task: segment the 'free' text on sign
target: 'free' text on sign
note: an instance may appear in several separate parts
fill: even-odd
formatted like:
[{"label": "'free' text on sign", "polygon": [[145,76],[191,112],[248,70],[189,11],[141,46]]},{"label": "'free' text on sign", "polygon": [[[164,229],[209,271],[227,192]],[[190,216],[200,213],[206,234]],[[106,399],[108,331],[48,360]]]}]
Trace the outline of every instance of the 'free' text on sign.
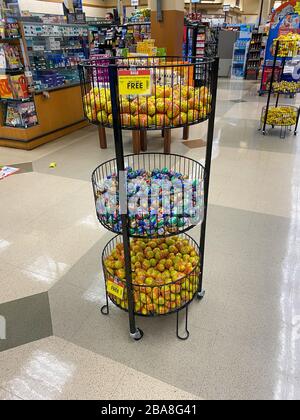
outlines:
[{"label": "'free' text on sign", "polygon": [[135,71],[127,70],[120,70],[118,74],[119,82],[119,91],[120,95],[151,95],[151,74],[150,70],[139,70]]}]

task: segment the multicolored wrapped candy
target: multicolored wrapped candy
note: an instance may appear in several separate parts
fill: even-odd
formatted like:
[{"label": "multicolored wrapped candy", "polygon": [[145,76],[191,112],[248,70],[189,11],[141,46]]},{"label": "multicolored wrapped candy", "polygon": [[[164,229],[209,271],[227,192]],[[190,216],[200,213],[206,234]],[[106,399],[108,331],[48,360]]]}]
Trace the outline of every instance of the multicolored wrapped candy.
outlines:
[{"label": "multicolored wrapped candy", "polygon": [[[203,217],[203,181],[192,179],[179,172],[171,170],[166,167],[162,169],[155,169],[151,172],[143,169],[136,170],[128,166],[127,170],[127,194],[125,198],[128,203],[129,228],[130,235],[143,237],[152,236],[163,236],[169,233],[179,232],[202,221]],[[122,226],[120,210],[120,198],[118,188],[118,177],[115,172],[108,176],[97,186],[96,197],[97,195],[96,208],[99,220],[111,230],[117,233],[122,232]]]}]

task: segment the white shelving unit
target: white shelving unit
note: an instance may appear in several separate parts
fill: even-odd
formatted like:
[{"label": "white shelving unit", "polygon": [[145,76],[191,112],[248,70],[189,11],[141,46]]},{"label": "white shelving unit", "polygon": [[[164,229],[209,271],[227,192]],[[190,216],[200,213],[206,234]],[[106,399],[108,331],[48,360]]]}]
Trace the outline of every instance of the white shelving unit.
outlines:
[{"label": "white shelving unit", "polygon": [[242,79],[245,77],[247,58],[250,42],[250,40],[241,38],[236,41],[233,52],[233,54],[231,72],[231,78],[234,79]]}]

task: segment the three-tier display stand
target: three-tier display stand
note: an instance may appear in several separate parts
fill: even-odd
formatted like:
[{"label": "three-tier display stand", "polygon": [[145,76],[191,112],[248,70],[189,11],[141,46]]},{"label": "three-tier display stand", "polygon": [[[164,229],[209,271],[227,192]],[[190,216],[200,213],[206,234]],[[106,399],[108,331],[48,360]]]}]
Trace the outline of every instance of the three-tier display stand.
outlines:
[{"label": "three-tier display stand", "polygon": [[[107,63],[89,61],[79,66],[85,114],[90,122],[99,126],[114,128],[115,158],[100,165],[92,174],[92,179],[98,220],[108,230],[117,234],[104,248],[102,258],[106,290],[106,305],[100,309],[103,315],[109,315],[109,301],[129,314],[130,338],[139,341],[143,336],[143,331],[136,326],[136,316],[153,317],[177,313],[176,331],[178,339],[185,340],[189,338],[188,321],[188,307],[196,298],[200,300],[204,297],[203,276],[207,214],[214,130],[219,60],[201,60],[184,57],[141,57],[133,59],[112,59]],[[175,154],[151,153],[124,156],[122,130],[161,130],[164,135],[173,128],[182,128],[186,130],[188,126],[208,121],[208,128],[205,167],[197,160]],[[201,241],[196,241],[186,233],[201,223]],[[131,95],[123,93],[125,77],[125,87],[136,86],[147,91]],[[179,313],[185,309],[185,330],[183,334],[179,334]],[[144,271],[148,278],[137,275]],[[171,267],[174,261],[176,269]],[[145,255],[150,258],[145,262]]]},{"label": "three-tier display stand", "polygon": [[[287,105],[279,107],[279,103],[281,95],[288,95],[292,96],[300,92],[300,84],[295,82],[287,82],[285,88],[281,88],[282,84],[278,83],[275,84],[275,76],[278,59],[282,59],[282,63],[280,81],[282,78],[287,60],[291,59],[299,54],[300,48],[299,40],[297,41],[287,41],[278,39],[274,43],[273,47],[274,53],[274,58],[269,86],[268,89],[268,94],[267,105],[263,107],[260,122],[260,129],[263,135],[267,135],[267,126],[271,126],[271,128],[280,127],[280,138],[285,139],[288,130],[291,130],[294,125],[294,135],[298,134],[297,133],[300,115],[300,108],[295,106]],[[277,94],[276,103],[271,106],[271,98],[273,94]],[[289,88],[289,86],[293,86],[293,88]]]}]

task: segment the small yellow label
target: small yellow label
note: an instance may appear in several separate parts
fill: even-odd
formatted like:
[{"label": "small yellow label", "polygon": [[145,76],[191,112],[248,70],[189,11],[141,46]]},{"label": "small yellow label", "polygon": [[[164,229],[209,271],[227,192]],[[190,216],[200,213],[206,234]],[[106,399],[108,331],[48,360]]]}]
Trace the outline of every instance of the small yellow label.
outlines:
[{"label": "small yellow label", "polygon": [[107,283],[107,289],[108,293],[113,295],[122,300],[123,299],[124,291],[124,285],[118,284],[120,283],[114,282],[109,280]]},{"label": "small yellow label", "polygon": [[133,95],[144,96],[151,95],[151,74],[150,70],[119,70],[119,91],[120,95]]}]

